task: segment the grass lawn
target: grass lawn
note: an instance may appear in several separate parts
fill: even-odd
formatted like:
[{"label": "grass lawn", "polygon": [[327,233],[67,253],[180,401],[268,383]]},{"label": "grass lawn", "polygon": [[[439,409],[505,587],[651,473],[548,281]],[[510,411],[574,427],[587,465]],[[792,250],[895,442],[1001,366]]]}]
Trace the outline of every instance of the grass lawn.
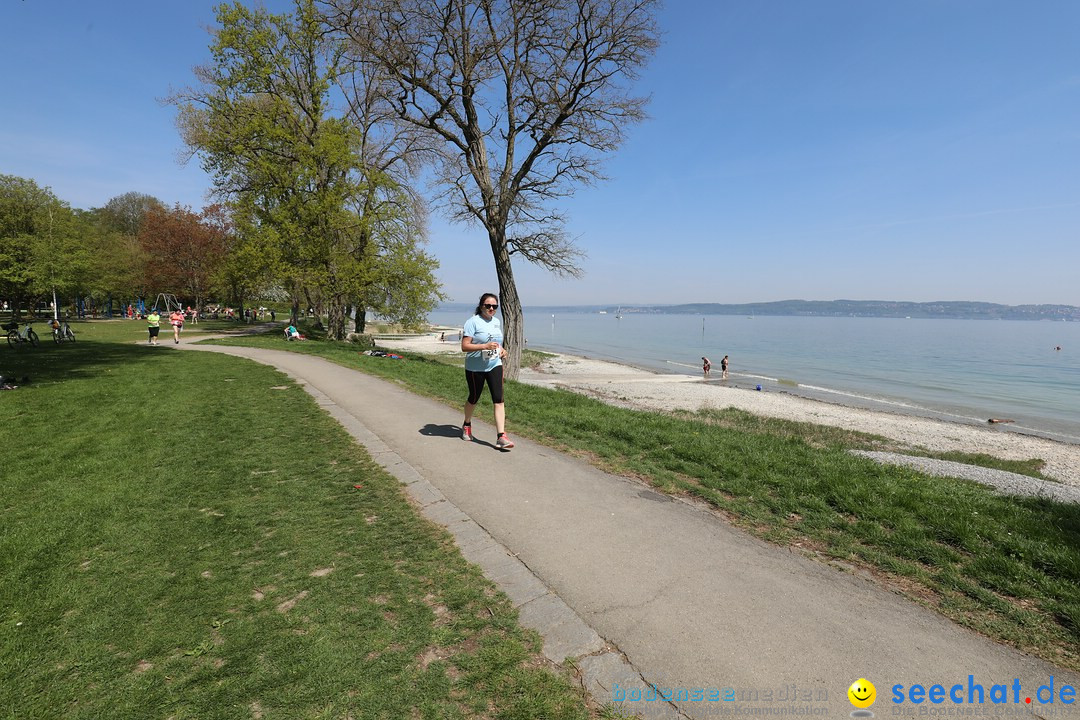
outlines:
[{"label": "grass lawn", "polygon": [[[701,497],[736,524],[765,539],[822,558],[867,570],[883,581],[967,627],[1063,666],[1080,669],[1080,507],[1042,499],[1002,497],[971,481],[933,478],[908,468],[881,465],[846,452],[852,448],[881,448],[885,439],[821,426],[760,418],[733,409],[668,415],[615,408],[579,394],[508,382],[507,411],[509,431],[573,453],[613,472],[642,478],[659,489]],[[405,362],[361,355],[354,346],[316,341],[285,344],[275,334],[226,342],[319,354],[341,364],[374,374],[456,407],[464,400],[460,358],[405,354]],[[1039,461],[995,464],[1036,475]],[[953,455],[951,459],[987,463],[986,458]],[[492,416],[486,396],[478,413]]]},{"label": "grass lawn", "polygon": [[29,384],[0,393],[0,439],[10,455],[1,474],[0,578],[0,718],[493,718],[588,718],[592,712],[570,679],[541,659],[537,636],[518,627],[516,611],[457,551],[448,535],[413,511],[396,480],[387,474],[295,384],[271,368],[227,356],[146,347],[145,324],[138,321],[73,322],[77,343],[0,349],[0,375],[31,378]]}]

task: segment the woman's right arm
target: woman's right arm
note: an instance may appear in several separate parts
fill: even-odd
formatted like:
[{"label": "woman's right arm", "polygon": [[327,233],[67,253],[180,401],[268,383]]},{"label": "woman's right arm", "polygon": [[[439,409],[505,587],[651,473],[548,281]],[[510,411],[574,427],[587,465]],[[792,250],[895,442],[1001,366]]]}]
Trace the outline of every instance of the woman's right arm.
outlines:
[{"label": "woman's right arm", "polygon": [[474,343],[472,336],[463,336],[461,343],[461,348],[463,352],[473,352],[485,350],[493,350],[498,347],[498,343],[492,341],[484,344]]}]

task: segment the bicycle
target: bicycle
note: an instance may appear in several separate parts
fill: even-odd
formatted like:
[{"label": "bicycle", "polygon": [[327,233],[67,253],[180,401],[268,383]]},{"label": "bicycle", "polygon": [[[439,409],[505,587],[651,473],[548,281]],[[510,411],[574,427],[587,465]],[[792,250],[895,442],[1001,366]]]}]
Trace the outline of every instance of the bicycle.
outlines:
[{"label": "bicycle", "polygon": [[69,324],[66,320],[61,322],[53,321],[52,328],[52,337],[55,343],[59,344],[66,341],[71,342],[76,342],[75,335],[71,329]]},{"label": "bicycle", "polygon": [[18,322],[13,321],[4,325],[0,325],[0,329],[7,330],[7,341],[10,346],[15,346],[22,343],[29,343],[36,348],[39,344],[39,339],[37,334],[32,328],[32,323],[28,320],[20,331]]}]

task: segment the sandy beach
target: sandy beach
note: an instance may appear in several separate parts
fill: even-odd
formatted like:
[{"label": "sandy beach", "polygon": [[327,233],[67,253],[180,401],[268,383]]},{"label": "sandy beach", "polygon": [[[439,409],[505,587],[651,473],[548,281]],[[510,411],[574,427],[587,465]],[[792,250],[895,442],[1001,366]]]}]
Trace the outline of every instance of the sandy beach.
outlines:
[{"label": "sandy beach", "polygon": [[[1041,459],[1045,461],[1044,475],[1065,484],[1080,488],[1080,447],[1015,432],[1003,425],[971,425],[851,407],[774,392],[762,392],[728,386],[720,382],[705,382],[698,376],[660,374],[620,364],[560,354],[545,360],[538,370],[523,369],[518,380],[531,384],[585,393],[614,405],[656,411],[719,409],[734,407],[757,415],[832,426],[884,436],[911,449],[922,448],[930,451],[980,453],[1008,460]],[[447,333],[447,341],[440,341],[438,333],[405,339],[379,340],[378,346],[419,352],[461,354],[456,334]]]}]

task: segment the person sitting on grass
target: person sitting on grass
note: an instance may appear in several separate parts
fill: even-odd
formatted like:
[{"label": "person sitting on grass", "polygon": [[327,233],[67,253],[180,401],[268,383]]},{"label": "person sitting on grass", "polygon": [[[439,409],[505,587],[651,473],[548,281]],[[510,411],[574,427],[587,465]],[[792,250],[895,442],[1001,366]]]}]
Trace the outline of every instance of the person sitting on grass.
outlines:
[{"label": "person sitting on grass", "polygon": [[285,330],[285,334],[286,340],[304,340],[306,339],[298,330],[292,323]]}]

